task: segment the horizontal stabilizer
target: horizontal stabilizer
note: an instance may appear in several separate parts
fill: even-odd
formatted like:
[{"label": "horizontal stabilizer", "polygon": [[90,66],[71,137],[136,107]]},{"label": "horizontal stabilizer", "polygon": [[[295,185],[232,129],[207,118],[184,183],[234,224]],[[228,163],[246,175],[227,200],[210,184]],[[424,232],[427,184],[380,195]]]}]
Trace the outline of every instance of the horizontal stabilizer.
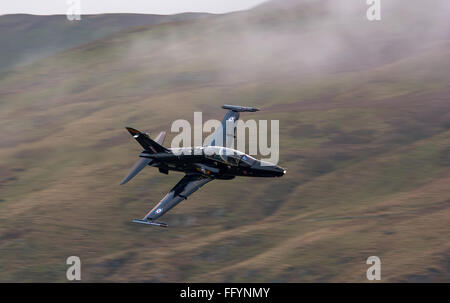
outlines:
[{"label": "horizontal stabilizer", "polygon": [[132,167],[129,172],[121,182],[121,185],[126,183],[139,173],[143,168],[149,164],[152,160],[147,158],[139,158]]},{"label": "horizontal stabilizer", "polygon": [[166,136],[166,132],[164,131],[162,131],[155,139],[154,141],[159,144],[162,145],[164,142]]},{"label": "horizontal stabilizer", "polygon": [[161,161],[168,160],[173,160],[185,158],[192,158],[192,155],[178,155],[170,153],[155,153],[141,152],[143,153],[139,154],[139,157],[152,159],[157,160],[163,160]]},{"label": "horizontal stabilizer", "polygon": [[161,222],[155,222],[147,220],[139,219],[135,219],[131,221],[134,223],[136,223],[150,225],[163,227],[167,227],[169,226],[165,223]]}]

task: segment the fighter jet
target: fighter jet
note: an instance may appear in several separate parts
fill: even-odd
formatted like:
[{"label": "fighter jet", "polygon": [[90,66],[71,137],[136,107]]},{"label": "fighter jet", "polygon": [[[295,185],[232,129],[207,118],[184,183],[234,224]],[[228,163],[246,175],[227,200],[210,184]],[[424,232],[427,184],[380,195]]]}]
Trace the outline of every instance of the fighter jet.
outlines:
[{"label": "fighter jet", "polygon": [[166,133],[162,132],[153,140],[146,134],[130,127],[125,127],[133,137],[144,149],[139,155],[139,158],[120,184],[125,184],[140,172],[145,166],[157,167],[161,173],[167,174],[171,171],[184,172],[184,176],[156,206],[142,219],[136,219],[131,222],[164,227],[168,227],[165,223],[155,221],[207,183],[216,179],[225,180],[233,179],[237,176],[260,177],[281,177],[287,172],[284,168],[256,159],[249,155],[231,148],[235,139],[237,121],[241,112],[255,112],[260,110],[256,108],[231,105],[225,105],[221,108],[228,110],[221,123],[205,145],[196,147],[168,148],[162,146]]}]

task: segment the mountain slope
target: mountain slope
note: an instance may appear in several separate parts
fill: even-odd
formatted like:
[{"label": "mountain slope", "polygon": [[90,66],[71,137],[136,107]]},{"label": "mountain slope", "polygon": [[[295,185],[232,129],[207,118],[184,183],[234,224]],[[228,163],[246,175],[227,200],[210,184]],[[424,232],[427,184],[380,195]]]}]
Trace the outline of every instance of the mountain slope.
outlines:
[{"label": "mountain slope", "polygon": [[0,72],[4,72],[16,66],[38,60],[76,46],[87,43],[125,29],[138,26],[147,26],[160,23],[195,19],[207,16],[209,14],[195,13],[187,13],[169,16],[157,15],[122,14],[84,15],[81,22],[73,21],[68,21],[66,16],[62,15],[45,16],[18,14],[0,16],[0,43],[2,47],[0,50]]},{"label": "mountain slope", "polygon": [[[394,4],[385,6],[385,21],[377,24],[366,21],[363,8],[355,1],[345,9],[330,1],[303,1],[269,2],[250,11],[202,19],[134,27],[15,69],[0,79],[0,249],[0,281],[65,281],[65,259],[73,254],[81,257],[83,281],[168,281],[175,282],[264,281],[287,282],[326,281],[366,281],[366,258],[375,254],[382,259],[382,281],[449,281],[449,244],[446,230],[450,229],[450,100],[449,69],[450,41],[446,25],[448,11],[436,8],[433,1],[427,4],[430,10],[420,10],[420,0],[407,8]],[[143,215],[181,178],[180,174],[163,175],[149,167],[124,187],[118,185],[141,149],[122,127],[131,125],[154,135],[161,130],[168,130],[175,119],[193,120],[193,111],[202,111],[204,120],[223,117],[222,104],[238,104],[260,107],[262,112],[242,114],[243,119],[278,119],[280,123],[280,165],[289,170],[283,178],[264,180],[248,178],[211,182],[164,217],[169,229],[145,228],[131,224],[129,220]],[[175,134],[170,133],[166,141],[168,145]]]}]

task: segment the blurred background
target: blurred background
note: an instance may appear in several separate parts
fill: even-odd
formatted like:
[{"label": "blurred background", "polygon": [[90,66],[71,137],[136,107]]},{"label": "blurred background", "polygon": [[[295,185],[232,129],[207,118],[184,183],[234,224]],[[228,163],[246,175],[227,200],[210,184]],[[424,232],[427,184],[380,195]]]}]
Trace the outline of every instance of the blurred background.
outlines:
[{"label": "blurred background", "polygon": [[[0,19],[0,282],[66,282],[66,258],[73,255],[82,258],[82,281],[99,282],[365,282],[368,256],[381,257],[383,282],[450,282],[450,265],[450,4],[444,0],[382,0],[381,22],[366,20],[367,3],[362,0],[273,0],[244,11],[223,14],[189,13],[174,15],[115,14],[82,16],[81,22],[69,22],[65,16],[2,15]],[[172,172],[168,177],[149,167],[125,186],[118,185],[142,149],[123,128],[128,125],[155,135],[162,130],[168,131],[167,145],[171,140],[170,125],[175,119],[193,120],[193,111],[202,111],[204,120],[223,118],[223,103],[260,107],[261,112],[242,114],[243,119],[280,120],[280,165],[289,169],[284,178],[270,179],[239,178],[209,183],[166,215],[167,229],[135,225],[129,221],[142,216],[165,195],[183,175]]]}]

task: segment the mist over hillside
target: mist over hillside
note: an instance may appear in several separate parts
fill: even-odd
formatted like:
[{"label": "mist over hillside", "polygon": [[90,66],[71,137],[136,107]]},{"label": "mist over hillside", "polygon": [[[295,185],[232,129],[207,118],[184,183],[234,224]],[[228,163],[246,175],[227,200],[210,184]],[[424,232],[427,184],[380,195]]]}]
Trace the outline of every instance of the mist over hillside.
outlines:
[{"label": "mist over hillside", "polygon": [[160,23],[194,19],[208,16],[208,14],[198,13],[185,13],[171,16],[155,15],[123,14],[85,15],[82,16],[82,22],[74,21],[69,21],[65,15],[42,16],[21,14],[7,15],[0,16],[0,43],[2,46],[0,50],[0,73],[17,66],[41,59],[78,45],[90,42],[130,27],[141,26],[147,26]]},{"label": "mist over hillside", "polygon": [[[0,281],[65,281],[65,259],[73,254],[82,258],[84,281],[219,282],[366,282],[367,256],[380,256],[383,266],[382,282],[405,281],[449,281],[450,175],[450,8],[447,1],[382,1],[382,21],[367,21],[365,1],[275,0],[243,12],[143,25],[142,16],[127,16],[129,21],[108,21],[111,16],[91,16],[105,21],[81,33],[78,42],[41,43],[40,49],[47,54],[24,65],[21,61],[28,53],[12,54],[18,46],[9,48],[9,69],[0,78]],[[283,178],[259,180],[250,178],[211,182],[163,217],[169,229],[155,229],[132,225],[129,220],[143,215],[165,195],[183,175],[174,173],[166,176],[148,167],[124,187],[118,185],[141,150],[123,127],[132,126],[155,135],[162,130],[170,131],[172,120],[193,118],[193,111],[203,111],[204,120],[223,118],[223,103],[261,107],[261,112],[241,114],[242,119],[280,120],[280,165],[289,170]],[[36,38],[49,39],[46,25],[35,24]],[[25,34],[20,22],[8,26],[17,33],[15,46]],[[8,34],[0,29],[0,41],[8,41]],[[52,31],[60,21],[56,18],[49,23]],[[166,144],[176,135],[169,132]]]}]

